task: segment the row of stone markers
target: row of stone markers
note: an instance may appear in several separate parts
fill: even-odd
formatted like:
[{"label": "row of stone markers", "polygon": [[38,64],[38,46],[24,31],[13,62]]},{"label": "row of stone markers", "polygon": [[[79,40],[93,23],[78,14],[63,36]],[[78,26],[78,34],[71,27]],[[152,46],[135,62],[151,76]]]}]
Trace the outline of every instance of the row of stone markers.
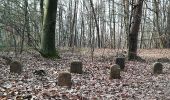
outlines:
[{"label": "row of stone markers", "polygon": [[[70,72],[63,72],[59,74],[58,79],[58,85],[61,86],[66,86],[71,87],[72,83],[71,82],[71,73],[83,74],[81,73],[83,73],[82,66],[82,62],[78,61],[73,61],[71,64],[70,68]],[[115,63],[115,64],[111,66],[110,71],[110,77],[108,78],[113,79],[120,79],[121,77],[120,72],[124,70],[125,64],[125,58],[116,58]],[[153,74],[161,74],[163,69],[163,65],[159,62],[155,62],[157,63],[154,63],[153,68]]]},{"label": "row of stone markers", "polygon": [[[83,67],[82,69],[83,65],[82,62],[77,60],[78,61],[75,61],[71,62],[70,67],[70,72],[63,72],[59,73],[58,80],[58,85],[61,86],[66,86],[71,87],[72,84],[71,79],[71,73],[73,73],[82,74],[83,72]],[[120,79],[121,77],[120,72],[124,70],[125,66],[125,58],[123,57],[118,57],[117,59],[116,57],[115,64],[111,66],[110,71],[110,77],[108,78],[113,79]],[[21,63],[17,61],[12,61],[10,64],[10,71],[11,73],[15,73],[20,74],[22,71],[22,67],[23,67]],[[163,69],[163,65],[159,62],[156,62],[153,66],[153,74],[161,74]],[[35,74],[40,73],[40,74],[42,73],[44,75],[45,73],[46,72],[41,73],[43,72],[40,70],[41,72],[35,72]]]},{"label": "row of stone markers", "polygon": [[[83,74],[81,73],[83,73],[82,66],[82,62],[80,61],[75,61],[71,62],[70,68],[70,72],[65,72],[59,73],[58,80],[58,85],[61,86],[66,86],[71,87],[72,83],[71,82],[71,73]],[[120,74],[121,70],[123,70],[125,66],[125,58],[116,58],[115,64],[116,62],[116,64],[111,67],[110,72],[110,79],[119,79],[121,78]]]}]

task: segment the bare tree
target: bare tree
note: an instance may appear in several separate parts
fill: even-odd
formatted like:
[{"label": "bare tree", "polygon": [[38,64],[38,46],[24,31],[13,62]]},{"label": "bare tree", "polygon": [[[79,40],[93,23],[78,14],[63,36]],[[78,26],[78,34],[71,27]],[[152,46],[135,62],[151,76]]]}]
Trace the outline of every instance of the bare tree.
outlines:
[{"label": "bare tree", "polygon": [[92,0],[90,0],[90,4],[92,9],[93,14],[96,26],[97,35],[98,39],[98,46],[100,49],[101,45],[100,37],[99,30],[99,25],[97,19],[96,13],[95,12],[94,5]]},{"label": "bare tree", "polygon": [[167,23],[167,48],[170,48],[170,5],[169,3],[168,10]]},{"label": "bare tree", "polygon": [[135,59],[137,56],[137,52],[138,38],[138,34],[140,26],[141,19],[142,15],[142,11],[143,3],[144,0],[138,0],[138,2],[134,7],[133,9],[134,13],[132,22],[132,26],[129,34],[129,40],[128,55],[128,59],[131,60]]}]

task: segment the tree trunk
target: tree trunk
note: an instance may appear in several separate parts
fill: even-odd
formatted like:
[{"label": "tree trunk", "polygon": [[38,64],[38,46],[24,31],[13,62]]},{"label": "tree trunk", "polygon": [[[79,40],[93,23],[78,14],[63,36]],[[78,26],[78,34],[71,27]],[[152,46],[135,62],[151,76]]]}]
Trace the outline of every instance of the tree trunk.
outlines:
[{"label": "tree trunk", "polygon": [[90,4],[92,9],[93,14],[96,26],[97,35],[98,41],[98,45],[99,49],[101,46],[100,39],[99,28],[99,24],[98,24],[96,15],[94,7],[93,2],[94,1],[90,0]]},{"label": "tree trunk", "polygon": [[146,23],[147,11],[145,10],[142,12],[144,13],[143,18],[144,16],[143,23],[141,26],[141,33],[140,42],[140,46],[138,47],[142,48],[144,47],[142,47],[145,42],[145,40],[143,38],[145,35],[144,36]]},{"label": "tree trunk", "polygon": [[28,1],[27,0],[25,1],[26,13],[27,13],[25,17],[26,17],[25,20],[26,27],[27,37],[27,42],[28,46],[29,46],[33,45],[31,44],[32,40],[31,42],[30,28],[30,24],[29,21],[30,23],[29,18],[29,14],[28,9],[29,11],[28,6]]},{"label": "tree trunk", "polygon": [[167,37],[166,35],[167,39],[167,42],[166,47],[169,48],[170,48],[170,3],[168,7],[168,11],[167,24]]},{"label": "tree trunk", "polygon": [[29,24],[28,11],[28,1],[26,0],[24,0],[24,18],[25,16],[23,30],[22,29],[23,32],[22,37],[21,46],[20,53],[24,52],[23,51],[25,38],[25,32],[26,28],[28,33],[29,30],[27,29],[29,28]]},{"label": "tree trunk", "polygon": [[134,14],[131,30],[129,34],[129,40],[128,55],[128,60],[132,60],[136,58],[137,56],[137,51],[138,37],[138,33],[140,25],[142,15],[142,11],[143,3],[144,0],[138,0],[138,4],[135,6],[134,7],[134,13],[132,14]]},{"label": "tree trunk", "polygon": [[40,6],[41,18],[41,22],[43,26],[43,22],[44,10],[43,5],[44,7],[44,0],[40,0]]},{"label": "tree trunk", "polygon": [[110,32],[110,47],[113,48],[113,41],[112,37],[113,39],[112,28],[112,20],[111,7],[111,0],[108,1],[109,5],[109,26],[110,30],[109,28]]},{"label": "tree trunk", "polygon": [[56,20],[57,4],[58,0],[46,0],[45,3],[44,12],[43,27],[43,31],[41,45],[41,50],[40,52],[42,56],[49,58],[54,57],[59,58],[59,55],[57,51],[56,53],[55,42],[55,32]]},{"label": "tree trunk", "polygon": [[81,28],[81,32],[80,41],[79,45],[80,43],[80,48],[83,46],[84,47],[83,43],[84,41],[85,28],[84,27],[84,18],[82,14]]},{"label": "tree trunk", "polygon": [[128,47],[129,43],[128,44],[129,36],[128,38],[129,32],[129,18],[130,20],[129,13],[129,0],[123,0],[124,7],[124,11],[125,17],[124,16],[125,29],[126,36],[127,40],[126,39],[127,44],[126,42],[126,47]]},{"label": "tree trunk", "polygon": [[160,38],[159,43],[159,47],[162,48],[164,47],[164,42],[162,38],[161,37],[162,34],[160,24],[160,16],[161,18],[160,14],[160,10],[159,6],[160,0],[154,0],[155,10],[155,15],[156,19],[155,22],[157,31]]},{"label": "tree trunk", "polygon": [[112,2],[112,6],[113,20],[113,48],[116,49],[116,17],[115,12],[116,12],[114,8],[115,6],[114,1],[116,0],[113,0]]}]

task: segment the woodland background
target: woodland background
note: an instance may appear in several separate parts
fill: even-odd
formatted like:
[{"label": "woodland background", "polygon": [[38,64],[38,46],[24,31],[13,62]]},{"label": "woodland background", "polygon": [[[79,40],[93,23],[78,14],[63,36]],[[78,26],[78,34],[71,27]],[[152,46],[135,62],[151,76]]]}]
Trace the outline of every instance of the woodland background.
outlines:
[{"label": "woodland background", "polygon": [[[21,100],[25,99],[46,100],[111,100],[117,99],[138,100],[144,99],[149,100],[166,100],[170,99],[170,51],[170,0],[0,0],[0,100]],[[83,65],[83,73],[79,74],[71,73],[72,88],[58,86],[58,79],[60,72],[68,72],[70,69],[70,63],[76,59],[81,61]],[[110,70],[115,63],[116,57],[121,57],[125,58],[125,69],[120,72],[121,79],[109,79]],[[19,74],[11,73],[11,62],[16,61],[23,66],[23,70]],[[159,61],[163,66],[163,73],[154,76],[152,64]],[[36,72],[40,72],[38,76]]]}]

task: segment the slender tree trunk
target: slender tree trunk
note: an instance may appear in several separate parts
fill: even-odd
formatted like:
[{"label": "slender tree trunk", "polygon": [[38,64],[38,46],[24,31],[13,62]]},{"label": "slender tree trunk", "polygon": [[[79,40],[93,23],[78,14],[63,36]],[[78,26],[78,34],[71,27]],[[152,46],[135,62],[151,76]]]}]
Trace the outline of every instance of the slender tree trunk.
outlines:
[{"label": "slender tree trunk", "polygon": [[124,11],[125,15],[124,19],[125,27],[126,39],[127,37],[126,42],[127,42],[126,45],[128,48],[129,42],[128,44],[129,36],[128,38],[129,32],[129,0],[123,0],[124,6]]},{"label": "slender tree trunk", "polygon": [[140,47],[141,49],[144,42],[143,38],[144,36],[145,31],[144,33],[145,28],[146,24],[145,26],[146,22],[147,12],[145,9],[143,13],[144,13],[144,18],[146,19],[143,20],[143,24],[141,24],[141,32],[140,43]]},{"label": "slender tree trunk", "polygon": [[71,34],[70,32],[71,36],[70,37],[71,41],[70,39],[71,45],[70,45],[72,48],[72,53],[74,50],[74,46],[77,46],[75,45],[76,41],[76,38],[75,40],[76,36],[76,28],[75,30],[76,25],[77,13],[77,2],[79,1],[75,0],[74,7],[74,12],[72,21],[71,30]]},{"label": "slender tree trunk", "polygon": [[58,44],[60,48],[61,44],[61,32],[62,28],[61,30],[62,26],[61,24],[62,24],[61,20],[62,22],[62,9],[60,5],[59,10],[59,22],[58,20],[59,24],[58,37]]},{"label": "slender tree trunk", "polygon": [[68,30],[70,31],[67,31],[68,35],[68,46],[71,47],[72,47],[72,39],[73,41],[72,37],[73,39],[72,30],[72,0],[69,0],[69,6],[68,11],[69,9],[68,18]]},{"label": "slender tree trunk", "polygon": [[[159,10],[159,4],[160,0],[154,0],[155,9],[155,13],[156,21],[155,19],[156,23],[156,26],[159,37],[161,37],[162,34],[160,26],[160,16],[159,12],[160,8]],[[163,48],[164,47],[164,43],[162,39],[163,38],[160,38],[159,43],[159,47]]]},{"label": "slender tree trunk", "polygon": [[168,11],[167,24],[167,37],[166,35],[167,39],[167,45],[166,43],[167,46],[165,47],[170,48],[170,3],[168,7]]},{"label": "slender tree trunk", "polygon": [[133,21],[131,29],[129,36],[129,40],[128,55],[128,60],[132,60],[136,58],[137,56],[137,51],[138,37],[138,33],[140,25],[142,15],[142,11],[143,3],[144,0],[138,0],[138,3],[133,10],[134,10],[134,16],[132,21]]},{"label": "slender tree trunk", "polygon": [[84,39],[84,18],[82,14],[81,26],[81,30],[80,43],[80,47],[85,46],[83,45]]},{"label": "slender tree trunk", "polygon": [[78,43],[78,37],[77,24],[77,20],[78,6],[78,0],[76,0],[75,3],[76,6],[74,7],[76,7],[74,13],[74,15],[75,19],[74,17],[75,22],[74,29],[74,46],[77,47],[78,46],[77,41]]},{"label": "slender tree trunk", "polygon": [[59,58],[58,52],[56,52],[55,43],[55,32],[56,20],[57,4],[58,0],[47,0],[45,1],[44,14],[43,27],[43,31],[41,45],[41,52],[40,50],[41,55],[48,58],[55,57]]},{"label": "slender tree trunk", "polygon": [[119,44],[121,50],[123,46],[122,45],[123,41],[122,40],[123,35],[124,37],[123,30],[123,16],[121,16],[120,21],[121,21],[120,28],[121,28],[120,31]]},{"label": "slender tree trunk", "polygon": [[59,29],[58,33],[59,31],[58,36],[58,43],[60,47],[62,44],[64,44],[63,41],[64,43],[63,39],[64,41],[64,35],[63,22],[63,9],[61,5],[59,8]]},{"label": "slender tree trunk", "polygon": [[99,24],[98,24],[96,15],[94,7],[93,2],[94,1],[90,0],[90,4],[92,9],[93,14],[96,26],[97,35],[98,41],[98,47],[100,48],[101,47],[101,43],[99,31]]},{"label": "slender tree trunk", "polygon": [[[29,25],[28,10],[27,7],[28,9],[28,1],[26,0],[24,0],[24,7],[25,5],[24,9],[25,7],[24,12],[24,17],[25,17],[23,29],[22,31],[23,31],[22,37],[21,46],[20,53],[24,52],[23,51],[25,38],[25,30],[28,29],[29,28],[28,24]],[[27,30],[27,31],[28,31],[29,30]]]},{"label": "slender tree trunk", "polygon": [[110,48],[113,48],[113,35],[112,22],[112,17],[113,15],[111,13],[111,0],[109,0],[109,15],[110,23],[109,21],[110,34]]},{"label": "slender tree trunk", "polygon": [[114,10],[115,5],[114,2],[115,0],[112,1],[112,5],[113,9],[112,7],[113,19],[113,47],[115,50],[116,46],[116,34],[115,36],[116,32],[115,29],[116,31],[116,27],[115,14],[115,8]]},{"label": "slender tree trunk", "polygon": [[[74,14],[72,18],[72,7],[73,3],[72,5],[72,0],[70,0],[69,3],[69,16],[68,14],[69,18],[70,25],[69,23],[70,26],[69,27],[70,30],[69,31],[70,35],[69,40],[69,47],[73,47],[73,42],[74,34],[73,36],[74,23]],[[75,12],[75,8],[74,6],[74,10]]]},{"label": "slender tree trunk", "polygon": [[27,16],[26,14],[25,22],[26,26],[27,38],[27,42],[28,46],[31,46],[31,42],[33,41],[31,41],[30,28],[29,18],[28,5],[28,1],[26,0],[25,2],[26,10]]}]

